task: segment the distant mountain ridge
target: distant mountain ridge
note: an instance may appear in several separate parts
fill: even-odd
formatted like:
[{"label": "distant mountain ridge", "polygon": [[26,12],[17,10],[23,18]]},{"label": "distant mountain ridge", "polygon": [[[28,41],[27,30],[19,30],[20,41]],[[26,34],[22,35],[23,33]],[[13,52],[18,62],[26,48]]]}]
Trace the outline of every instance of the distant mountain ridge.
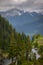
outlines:
[{"label": "distant mountain ridge", "polygon": [[0,13],[3,17],[5,14],[5,18],[7,16],[11,16],[20,15],[25,12],[16,8],[14,8],[9,10],[8,10],[4,12],[0,12]]},{"label": "distant mountain ridge", "polygon": [[39,34],[38,33],[43,35],[43,14],[34,12],[25,12],[21,10],[14,8],[16,9],[12,9],[8,11],[4,12],[1,13],[0,11],[0,13],[1,15],[5,17],[5,18],[9,20],[9,21],[13,26],[14,27],[15,27],[18,32],[24,32],[25,34],[29,34],[31,36],[35,34]]}]

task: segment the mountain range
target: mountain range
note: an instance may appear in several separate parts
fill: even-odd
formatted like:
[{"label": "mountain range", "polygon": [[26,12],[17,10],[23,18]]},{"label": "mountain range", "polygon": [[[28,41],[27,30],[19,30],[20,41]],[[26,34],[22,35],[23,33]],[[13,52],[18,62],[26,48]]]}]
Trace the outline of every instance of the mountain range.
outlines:
[{"label": "mountain range", "polygon": [[32,12],[26,12],[22,10],[18,9],[14,8],[16,9],[11,9],[7,11],[3,12],[0,12],[0,16],[1,15],[6,18],[9,22],[11,25],[12,23],[12,25],[17,31],[18,32],[22,33],[23,31],[26,35],[30,34],[28,35],[33,36],[35,34],[42,34],[43,36],[43,14],[42,13]]}]

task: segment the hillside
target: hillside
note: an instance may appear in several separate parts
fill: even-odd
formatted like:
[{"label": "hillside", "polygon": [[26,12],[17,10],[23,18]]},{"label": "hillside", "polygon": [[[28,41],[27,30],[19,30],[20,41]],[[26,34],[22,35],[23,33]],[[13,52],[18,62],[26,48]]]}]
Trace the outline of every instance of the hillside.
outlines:
[{"label": "hillside", "polygon": [[22,42],[27,43],[28,42],[28,38],[30,42],[29,36],[27,36],[23,33],[19,34],[21,33],[16,32],[15,27],[14,29],[10,23],[9,25],[9,22],[4,18],[0,16],[0,49],[2,49],[6,51],[7,50],[8,51],[10,43],[11,44],[12,42],[12,44],[16,42],[17,43]]},{"label": "hillside", "polygon": [[38,44],[38,47],[43,46],[43,36],[39,34],[38,35],[34,35],[33,38],[33,42],[32,43],[34,48],[35,44],[37,46]]},{"label": "hillside", "polygon": [[5,48],[5,50],[9,48],[8,47],[10,35],[12,31],[12,26],[8,24],[10,23],[7,21],[7,20],[0,16],[0,49],[1,47],[4,51]]},{"label": "hillside", "polygon": [[[23,32],[21,33],[16,32],[16,30],[11,26],[13,25],[9,24],[9,21],[8,21],[4,18],[0,16],[0,58],[1,56],[0,60],[0,64],[2,64],[1,60],[1,58],[3,62],[4,60],[4,65],[6,65],[7,62],[7,65],[11,63],[12,65],[16,65],[17,62],[17,64],[18,65],[26,65],[24,64],[29,65],[33,65],[31,64],[35,65],[34,64],[38,65],[36,64],[41,65],[42,65],[43,61],[43,36],[39,35],[40,34],[37,35],[35,34],[32,39],[32,42],[29,37],[30,36],[26,36]],[[33,48],[37,48],[38,52],[37,53],[41,55],[41,57],[37,59],[36,60],[36,56],[37,54],[32,52],[33,46],[35,47]],[[14,60],[14,58],[15,58],[15,59]],[[11,60],[11,61],[10,62],[10,60]],[[17,60],[18,60],[19,61],[17,61]],[[39,63],[39,61],[40,61],[40,62]]]}]

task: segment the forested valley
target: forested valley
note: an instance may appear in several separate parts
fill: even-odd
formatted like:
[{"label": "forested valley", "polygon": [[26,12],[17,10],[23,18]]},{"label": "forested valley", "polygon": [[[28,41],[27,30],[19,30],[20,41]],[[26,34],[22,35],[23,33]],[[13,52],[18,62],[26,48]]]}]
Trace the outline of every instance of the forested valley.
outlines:
[{"label": "forested valley", "polygon": [[[8,65],[43,65],[43,36],[41,34],[37,34],[33,35],[32,40],[30,39],[29,35],[26,35],[26,34],[22,32],[22,33],[17,32],[15,28],[13,28],[13,27],[10,23],[9,25],[9,21],[8,21],[4,18],[1,16],[0,17],[0,65],[4,65],[4,60],[6,59],[10,60],[11,58],[11,63]],[[32,50],[34,49],[38,52],[36,54],[34,51],[34,54]],[[39,57],[37,59],[37,55],[38,53]]]}]

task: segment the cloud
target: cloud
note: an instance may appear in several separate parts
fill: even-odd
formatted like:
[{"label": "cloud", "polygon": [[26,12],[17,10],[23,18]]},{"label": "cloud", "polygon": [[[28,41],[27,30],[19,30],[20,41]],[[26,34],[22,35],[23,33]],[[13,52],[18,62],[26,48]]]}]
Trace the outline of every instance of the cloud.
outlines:
[{"label": "cloud", "polygon": [[28,0],[13,0],[14,2],[19,4],[27,1]]},{"label": "cloud", "polygon": [[31,11],[42,12],[43,14],[43,0],[0,0],[0,11],[4,11],[8,10],[12,8],[17,8],[22,9],[26,11]]}]

